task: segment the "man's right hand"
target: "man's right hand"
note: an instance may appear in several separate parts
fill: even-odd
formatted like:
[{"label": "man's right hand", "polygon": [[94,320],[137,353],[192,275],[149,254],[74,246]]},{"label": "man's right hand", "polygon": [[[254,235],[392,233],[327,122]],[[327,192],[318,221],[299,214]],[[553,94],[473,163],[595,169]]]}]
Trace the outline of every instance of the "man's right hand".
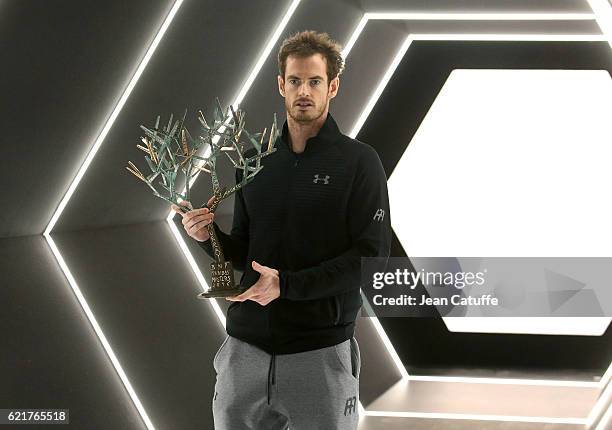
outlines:
[{"label": "man's right hand", "polygon": [[[214,213],[210,213],[209,208],[204,208],[192,209],[187,212],[183,213],[177,205],[172,204],[171,208],[182,216],[182,223],[187,234],[196,240],[202,242],[209,240],[210,236],[207,230],[206,226],[214,221]],[[192,207],[189,201],[183,201],[179,204],[188,208]],[[211,205],[214,199],[214,195],[206,204]]]}]

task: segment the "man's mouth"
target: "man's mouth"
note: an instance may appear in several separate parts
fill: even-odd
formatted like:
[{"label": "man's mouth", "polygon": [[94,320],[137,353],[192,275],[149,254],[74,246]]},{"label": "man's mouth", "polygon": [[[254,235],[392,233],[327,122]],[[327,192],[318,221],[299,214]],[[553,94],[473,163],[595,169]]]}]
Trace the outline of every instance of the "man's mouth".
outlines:
[{"label": "man's mouth", "polygon": [[296,105],[300,108],[306,108],[311,107],[314,105],[310,102],[297,102]]}]

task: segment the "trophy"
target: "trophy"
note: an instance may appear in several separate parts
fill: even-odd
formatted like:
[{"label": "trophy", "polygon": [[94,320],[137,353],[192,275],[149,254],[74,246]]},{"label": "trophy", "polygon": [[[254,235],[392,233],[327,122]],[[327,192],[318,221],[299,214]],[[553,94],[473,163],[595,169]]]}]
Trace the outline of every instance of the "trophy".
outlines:
[{"label": "trophy", "polygon": [[[230,105],[224,113],[218,99],[216,99],[213,118],[209,125],[202,111],[198,112],[198,119],[203,129],[203,134],[194,139],[185,127],[186,110],[181,120],[174,123],[172,114],[166,127],[161,129],[159,115],[153,129],[140,125],[145,134],[141,139],[146,146],[138,144],[137,147],[146,153],[145,160],[152,173],[146,176],[129,160],[126,169],[149,186],[155,196],[178,206],[182,212],[191,210],[180,204],[179,199],[190,202],[190,184],[200,172],[205,172],[211,176],[213,194],[210,206],[204,203],[200,208],[207,207],[212,214],[223,200],[250,182],[262,170],[261,159],[276,151],[275,145],[279,133],[275,114],[265,150],[263,148],[267,129],[260,133],[251,134],[244,127],[245,112]],[[199,299],[234,296],[247,290],[235,284],[232,263],[225,260],[222,248],[212,222],[206,226],[209,234],[215,262],[211,263],[212,285],[209,290],[198,295]],[[234,168],[242,171],[241,181],[229,187],[220,185],[217,173],[217,159],[227,157]],[[176,180],[179,173],[185,177],[185,191],[182,195],[176,189]],[[240,138],[244,135],[255,151],[252,156],[246,157],[245,145]],[[158,184],[164,190],[160,193],[153,183],[158,177],[162,177]],[[196,154],[204,147],[207,151],[201,156]]]}]

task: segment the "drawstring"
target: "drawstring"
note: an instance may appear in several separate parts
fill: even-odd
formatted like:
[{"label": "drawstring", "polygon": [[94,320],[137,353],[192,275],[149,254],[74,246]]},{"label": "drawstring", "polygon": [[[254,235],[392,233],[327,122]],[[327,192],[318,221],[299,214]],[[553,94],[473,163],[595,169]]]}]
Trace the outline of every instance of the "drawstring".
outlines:
[{"label": "drawstring", "polygon": [[275,385],[275,353],[272,353],[269,368],[268,374],[267,389],[267,400],[268,406],[270,403],[270,397],[271,385]]}]

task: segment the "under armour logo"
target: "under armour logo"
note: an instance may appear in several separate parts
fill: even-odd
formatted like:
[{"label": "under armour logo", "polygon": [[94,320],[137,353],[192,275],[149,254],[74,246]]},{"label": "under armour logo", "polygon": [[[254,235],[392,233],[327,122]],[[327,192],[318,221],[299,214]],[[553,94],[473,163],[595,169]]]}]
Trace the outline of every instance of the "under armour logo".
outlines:
[{"label": "under armour logo", "polygon": [[346,401],[344,412],[344,416],[346,416],[348,412],[349,415],[356,411],[356,396],[352,396],[354,397],[349,397]]},{"label": "under armour logo", "polygon": [[374,220],[378,221],[382,221],[384,217],[385,213],[386,212],[382,209],[378,209],[375,214],[373,218]]},{"label": "under armour logo", "polygon": [[329,184],[329,181],[330,177],[331,176],[327,175],[324,177],[318,177],[320,176],[319,174],[315,174],[314,176],[313,183],[318,183],[318,181],[323,181],[324,184]]}]

